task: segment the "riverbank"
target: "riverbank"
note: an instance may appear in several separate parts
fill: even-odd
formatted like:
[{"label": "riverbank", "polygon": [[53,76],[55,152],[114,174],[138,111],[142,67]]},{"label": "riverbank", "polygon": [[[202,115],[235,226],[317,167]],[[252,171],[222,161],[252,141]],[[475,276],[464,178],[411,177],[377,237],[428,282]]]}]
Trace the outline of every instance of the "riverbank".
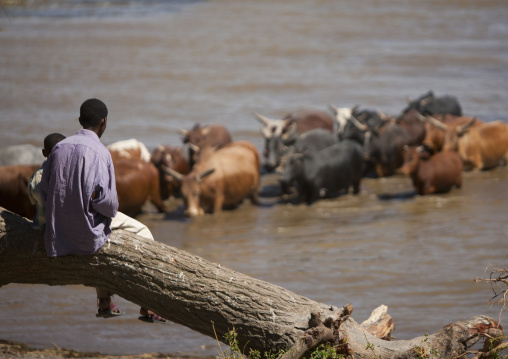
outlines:
[{"label": "riverbank", "polygon": [[19,358],[22,359],[58,359],[71,358],[118,359],[132,359],[139,358],[178,359],[215,359],[220,358],[217,356],[195,356],[176,353],[147,353],[135,355],[112,355],[90,352],[79,352],[58,347],[45,349],[40,349],[32,348],[24,344],[4,340],[0,340],[0,357],[7,359]]}]

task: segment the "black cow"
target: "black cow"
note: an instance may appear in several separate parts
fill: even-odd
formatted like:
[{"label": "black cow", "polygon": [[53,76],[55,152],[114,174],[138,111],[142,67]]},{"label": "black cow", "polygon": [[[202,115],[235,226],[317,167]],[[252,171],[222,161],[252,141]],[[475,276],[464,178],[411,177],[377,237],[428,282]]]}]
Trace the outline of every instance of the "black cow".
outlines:
[{"label": "black cow", "polygon": [[286,115],[282,120],[272,120],[256,113],[256,118],[262,123],[262,127],[261,131],[265,140],[265,147],[263,152],[266,158],[264,167],[270,172],[276,169],[280,164],[281,157],[285,155],[287,151],[288,132],[296,128],[297,133],[302,134],[310,130],[317,128],[324,128],[333,133],[333,118],[328,113],[320,111],[307,111],[298,113]]},{"label": "black cow", "polygon": [[360,183],[363,171],[363,165],[362,148],[358,143],[348,140],[344,140],[336,143],[321,150],[307,150],[303,153],[295,153],[288,157],[285,163],[283,173],[280,179],[281,183],[294,183],[297,189],[300,198],[305,200],[308,205],[312,204],[320,198],[327,197],[331,197],[347,192],[352,185],[354,194],[358,194],[360,189]]},{"label": "black cow", "polygon": [[[334,144],[338,142],[337,136],[325,129],[317,128],[301,134],[298,133],[296,129],[293,129],[288,132],[288,136],[284,140],[280,139],[278,140],[285,143],[283,144],[287,146],[285,157],[281,161],[281,166],[279,166],[279,172],[282,172],[284,168],[284,164],[288,156],[298,153],[302,153],[308,150],[316,150],[318,151]],[[292,183],[281,183],[281,189],[284,194],[289,193],[289,187],[293,185]]]},{"label": "black cow", "polygon": [[378,177],[383,177],[390,176],[396,173],[396,170],[402,166],[404,162],[404,156],[403,152],[404,148],[409,142],[409,136],[408,132],[394,121],[388,120],[381,125],[368,130],[365,135],[364,150],[365,159],[369,165],[375,167],[375,172]]},{"label": "black cow", "polygon": [[419,113],[425,116],[429,115],[440,114],[450,114],[458,116],[462,115],[461,107],[456,97],[451,96],[447,95],[440,97],[435,97],[433,91],[429,91],[429,92],[423,95],[414,101],[410,100],[408,106],[402,111],[405,113],[412,109],[416,109]]}]

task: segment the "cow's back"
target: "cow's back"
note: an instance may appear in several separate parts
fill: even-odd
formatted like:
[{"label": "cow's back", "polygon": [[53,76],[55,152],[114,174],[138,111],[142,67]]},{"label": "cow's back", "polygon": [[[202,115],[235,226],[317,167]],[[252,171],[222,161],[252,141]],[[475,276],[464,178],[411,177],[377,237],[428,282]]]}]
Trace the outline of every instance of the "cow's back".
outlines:
[{"label": "cow's back", "polygon": [[420,160],[417,176],[419,185],[415,185],[419,194],[442,193],[448,192],[454,186],[460,187],[462,180],[462,171],[463,167],[461,158],[456,151],[443,151],[432,156],[427,160]]},{"label": "cow's back", "polygon": [[241,143],[234,142],[215,152],[199,163],[198,172],[200,173],[213,168],[216,170],[201,183],[201,199],[205,211],[210,210],[210,204],[215,201],[215,196],[220,195],[224,195],[224,205],[235,205],[258,191],[260,182],[259,155],[257,149],[247,141],[237,141]]},{"label": "cow's back", "polygon": [[129,215],[134,216],[141,212],[142,205],[149,199],[157,208],[161,213],[164,209],[161,199],[160,194],[159,174],[157,169],[154,164],[138,159],[131,159],[119,158],[113,160],[115,172],[116,186],[119,204],[119,211]]},{"label": "cow's back", "polygon": [[350,186],[354,188],[353,193],[358,193],[363,170],[363,162],[362,147],[354,141],[350,140],[344,140],[338,142],[319,151],[312,151],[312,154],[304,156],[303,169],[303,182],[299,187],[304,189],[308,193],[302,193],[307,198],[307,202],[311,203],[316,200],[320,191],[323,190],[329,195],[335,194],[343,190],[347,191]]},{"label": "cow's back", "polygon": [[323,111],[309,111],[295,114],[288,114],[284,119],[285,121],[292,122],[296,123],[298,133],[302,134],[310,130],[317,128],[323,128],[333,132],[334,125],[334,121],[332,116],[328,113]]},{"label": "cow's back", "polygon": [[28,183],[32,174],[42,165],[38,164],[39,165],[22,165],[0,166],[0,206],[1,206],[17,214],[32,220],[35,215],[35,205],[31,204],[28,194]]},{"label": "cow's back", "polygon": [[508,124],[501,121],[496,121],[482,124],[471,129],[459,139],[459,153],[467,170],[471,167],[482,170],[486,170],[498,166],[502,161],[507,159],[508,149]]}]

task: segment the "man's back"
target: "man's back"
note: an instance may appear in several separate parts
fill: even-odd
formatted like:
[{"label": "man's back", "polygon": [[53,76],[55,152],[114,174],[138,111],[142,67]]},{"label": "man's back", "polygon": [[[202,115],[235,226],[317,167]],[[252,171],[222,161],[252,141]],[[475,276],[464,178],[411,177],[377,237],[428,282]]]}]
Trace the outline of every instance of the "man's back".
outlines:
[{"label": "man's back", "polygon": [[45,201],[46,215],[46,222],[45,243],[48,256],[57,256],[69,254],[90,254],[98,250],[107,240],[111,231],[111,218],[117,214],[118,204],[114,172],[110,153],[100,141],[96,133],[92,131],[83,129],[57,144],[48,158],[43,174],[41,185],[41,192]]}]

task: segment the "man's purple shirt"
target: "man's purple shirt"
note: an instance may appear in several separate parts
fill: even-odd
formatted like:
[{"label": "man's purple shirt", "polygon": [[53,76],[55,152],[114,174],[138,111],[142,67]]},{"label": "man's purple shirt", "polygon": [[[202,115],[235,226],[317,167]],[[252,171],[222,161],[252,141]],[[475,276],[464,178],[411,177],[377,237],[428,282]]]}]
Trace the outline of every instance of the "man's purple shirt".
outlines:
[{"label": "man's purple shirt", "polygon": [[[95,132],[83,129],[60,142],[53,148],[44,168],[40,187],[43,200],[45,204],[46,216],[45,244],[47,255],[51,257],[73,254],[89,254],[94,253],[105,244],[111,232],[111,219],[116,215],[118,208],[118,201],[115,180],[114,168],[109,150],[100,142],[99,138]],[[91,198],[95,191],[94,199]]]}]

